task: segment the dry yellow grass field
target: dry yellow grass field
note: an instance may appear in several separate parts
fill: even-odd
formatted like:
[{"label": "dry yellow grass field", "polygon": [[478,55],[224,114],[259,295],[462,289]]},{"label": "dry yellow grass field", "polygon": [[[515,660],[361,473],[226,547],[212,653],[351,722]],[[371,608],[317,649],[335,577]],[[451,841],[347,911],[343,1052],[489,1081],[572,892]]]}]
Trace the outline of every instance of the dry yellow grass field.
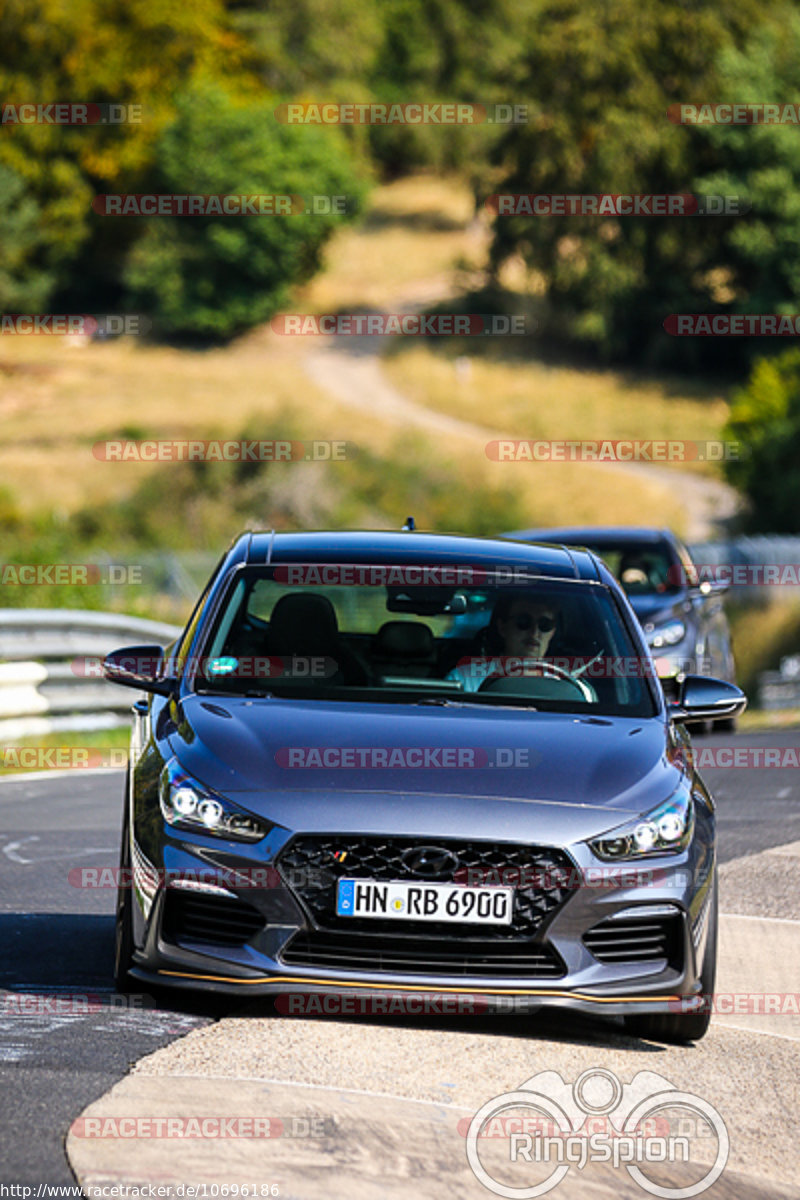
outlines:
[{"label": "dry yellow grass field", "polygon": [[[419,344],[391,356],[386,367],[394,383],[408,395],[435,408],[522,438],[602,440],[624,438],[702,441],[718,439],[729,408],[721,395],[699,401],[655,381],[613,372],[522,362],[500,362],[478,357],[471,359],[466,377],[457,370],[455,362]],[[713,470],[712,464],[685,463],[680,467]]]},{"label": "dry yellow grass field", "polygon": [[[111,437],[172,437],[230,435],[290,413],[305,437],[348,439],[391,458],[403,423],[371,411],[368,401],[357,410],[334,399],[320,384],[311,382],[303,366],[315,339],[281,337],[265,327],[220,350],[196,351],[154,346],[131,339],[82,345],[55,338],[4,337],[0,343],[0,480],[23,511],[55,510],[67,517],[79,507],[102,504],[131,492],[152,467],[148,464],[99,462],[92,454],[92,443]],[[650,380],[636,381],[610,371],[582,371],[527,362],[473,360],[469,379],[458,381],[452,361],[426,346],[414,343],[385,361],[387,376],[413,402],[493,429],[524,437],[717,437],[727,407],[719,396],[704,402]],[[421,177],[376,189],[364,226],[344,231],[328,246],[325,271],[293,299],[294,310],[318,312],[370,307],[388,311],[402,304],[429,303],[454,292],[465,268],[482,263],[488,242],[485,221],[475,219],[469,192],[450,181]],[[592,521],[683,524],[680,502],[665,487],[626,477],[607,465],[529,464],[499,465],[487,459],[481,434],[444,436],[422,433],[427,455],[454,463],[466,489],[479,485],[518,488],[531,523]],[[337,479],[347,487],[347,463],[336,465]],[[398,495],[398,512],[407,506]]]}]

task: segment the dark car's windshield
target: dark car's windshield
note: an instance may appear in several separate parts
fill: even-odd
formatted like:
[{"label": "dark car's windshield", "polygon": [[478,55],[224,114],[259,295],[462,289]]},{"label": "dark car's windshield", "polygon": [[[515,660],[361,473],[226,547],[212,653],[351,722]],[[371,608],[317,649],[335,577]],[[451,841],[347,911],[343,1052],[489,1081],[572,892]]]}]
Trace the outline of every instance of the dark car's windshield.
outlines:
[{"label": "dark car's windshield", "polygon": [[614,544],[588,545],[589,549],[602,558],[628,595],[663,594],[680,590],[684,574],[679,560],[666,543],[619,542]]},{"label": "dark car's windshield", "polygon": [[653,672],[650,660],[639,655],[624,626],[612,594],[605,585],[549,580],[508,571],[455,567],[340,564],[295,564],[237,568],[194,668],[194,685],[199,691],[355,700],[524,705],[538,710],[572,711],[602,715],[651,716],[656,710],[647,676]]}]

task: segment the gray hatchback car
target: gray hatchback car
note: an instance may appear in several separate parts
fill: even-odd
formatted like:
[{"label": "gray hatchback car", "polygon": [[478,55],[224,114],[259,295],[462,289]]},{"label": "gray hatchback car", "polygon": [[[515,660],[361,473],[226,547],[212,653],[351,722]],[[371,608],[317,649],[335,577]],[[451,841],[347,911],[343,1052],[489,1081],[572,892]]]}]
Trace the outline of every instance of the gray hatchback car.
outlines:
[{"label": "gray hatchback car", "polygon": [[170,655],[157,646],[128,647],[107,656],[106,676],[148,694],[137,702],[123,812],[116,950],[116,981],[276,997],[279,1007],[322,997],[338,1005],[398,1000],[411,1012],[438,996],[461,1011],[533,1012],[543,1007],[622,1016],[642,1036],[681,1041],[704,1035],[714,980],[717,920],[715,806],[696,768],[683,721],[736,713],[746,700],[732,684],[687,674],[671,706],[658,685],[648,647],[624,592],[600,559],[585,551],[436,534],[326,533],[244,534],[223,558]]}]

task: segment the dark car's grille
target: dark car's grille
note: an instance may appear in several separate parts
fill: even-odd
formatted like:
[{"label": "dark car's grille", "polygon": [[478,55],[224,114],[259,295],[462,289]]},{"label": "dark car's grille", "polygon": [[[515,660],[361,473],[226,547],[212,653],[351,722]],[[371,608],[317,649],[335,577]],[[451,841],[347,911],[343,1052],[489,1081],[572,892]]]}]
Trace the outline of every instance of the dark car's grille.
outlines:
[{"label": "dark car's grille", "polygon": [[564,963],[550,946],[532,943],[522,946],[518,943],[454,938],[447,940],[439,938],[373,936],[341,933],[313,932],[299,932],[280,955],[286,965],[371,972],[495,978],[523,975],[540,978],[556,978],[565,974]]},{"label": "dark car's grille", "polygon": [[165,937],[172,941],[187,940],[225,946],[242,946],[265,925],[265,917],[248,904],[234,897],[218,896],[170,888],[166,894],[162,929]]},{"label": "dark car's grille", "polygon": [[603,963],[647,962],[665,960],[672,962],[679,956],[681,944],[681,918],[677,915],[667,917],[608,919],[595,926],[584,935],[583,942],[593,955]]},{"label": "dark car's grille", "polygon": [[[563,975],[562,961],[544,944],[540,931],[543,924],[566,900],[578,884],[577,872],[568,856],[560,850],[526,845],[434,839],[434,845],[456,856],[452,867],[445,875],[410,873],[402,856],[424,844],[418,839],[369,836],[300,835],[279,854],[276,864],[285,882],[306,908],[313,929],[298,934],[280,955],[286,964],[434,974],[493,975]],[[512,924],[493,926],[338,917],[336,913],[336,889],[339,878],[363,878],[384,882],[405,881],[515,886]]]}]

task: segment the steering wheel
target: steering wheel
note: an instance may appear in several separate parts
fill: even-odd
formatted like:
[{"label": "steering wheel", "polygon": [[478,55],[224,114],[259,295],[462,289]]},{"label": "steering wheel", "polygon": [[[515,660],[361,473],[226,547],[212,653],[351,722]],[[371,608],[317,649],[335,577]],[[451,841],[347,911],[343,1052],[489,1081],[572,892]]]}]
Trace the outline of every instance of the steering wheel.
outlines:
[{"label": "steering wheel", "polygon": [[[523,659],[524,667],[535,666],[541,668],[543,674],[560,679],[573,685],[578,689],[585,700],[590,703],[596,703],[596,697],[589,685],[583,680],[573,675],[568,671],[554,663],[536,659]],[[487,685],[499,679],[508,677],[498,672],[487,677],[481,684],[477,691],[488,690]]]}]

